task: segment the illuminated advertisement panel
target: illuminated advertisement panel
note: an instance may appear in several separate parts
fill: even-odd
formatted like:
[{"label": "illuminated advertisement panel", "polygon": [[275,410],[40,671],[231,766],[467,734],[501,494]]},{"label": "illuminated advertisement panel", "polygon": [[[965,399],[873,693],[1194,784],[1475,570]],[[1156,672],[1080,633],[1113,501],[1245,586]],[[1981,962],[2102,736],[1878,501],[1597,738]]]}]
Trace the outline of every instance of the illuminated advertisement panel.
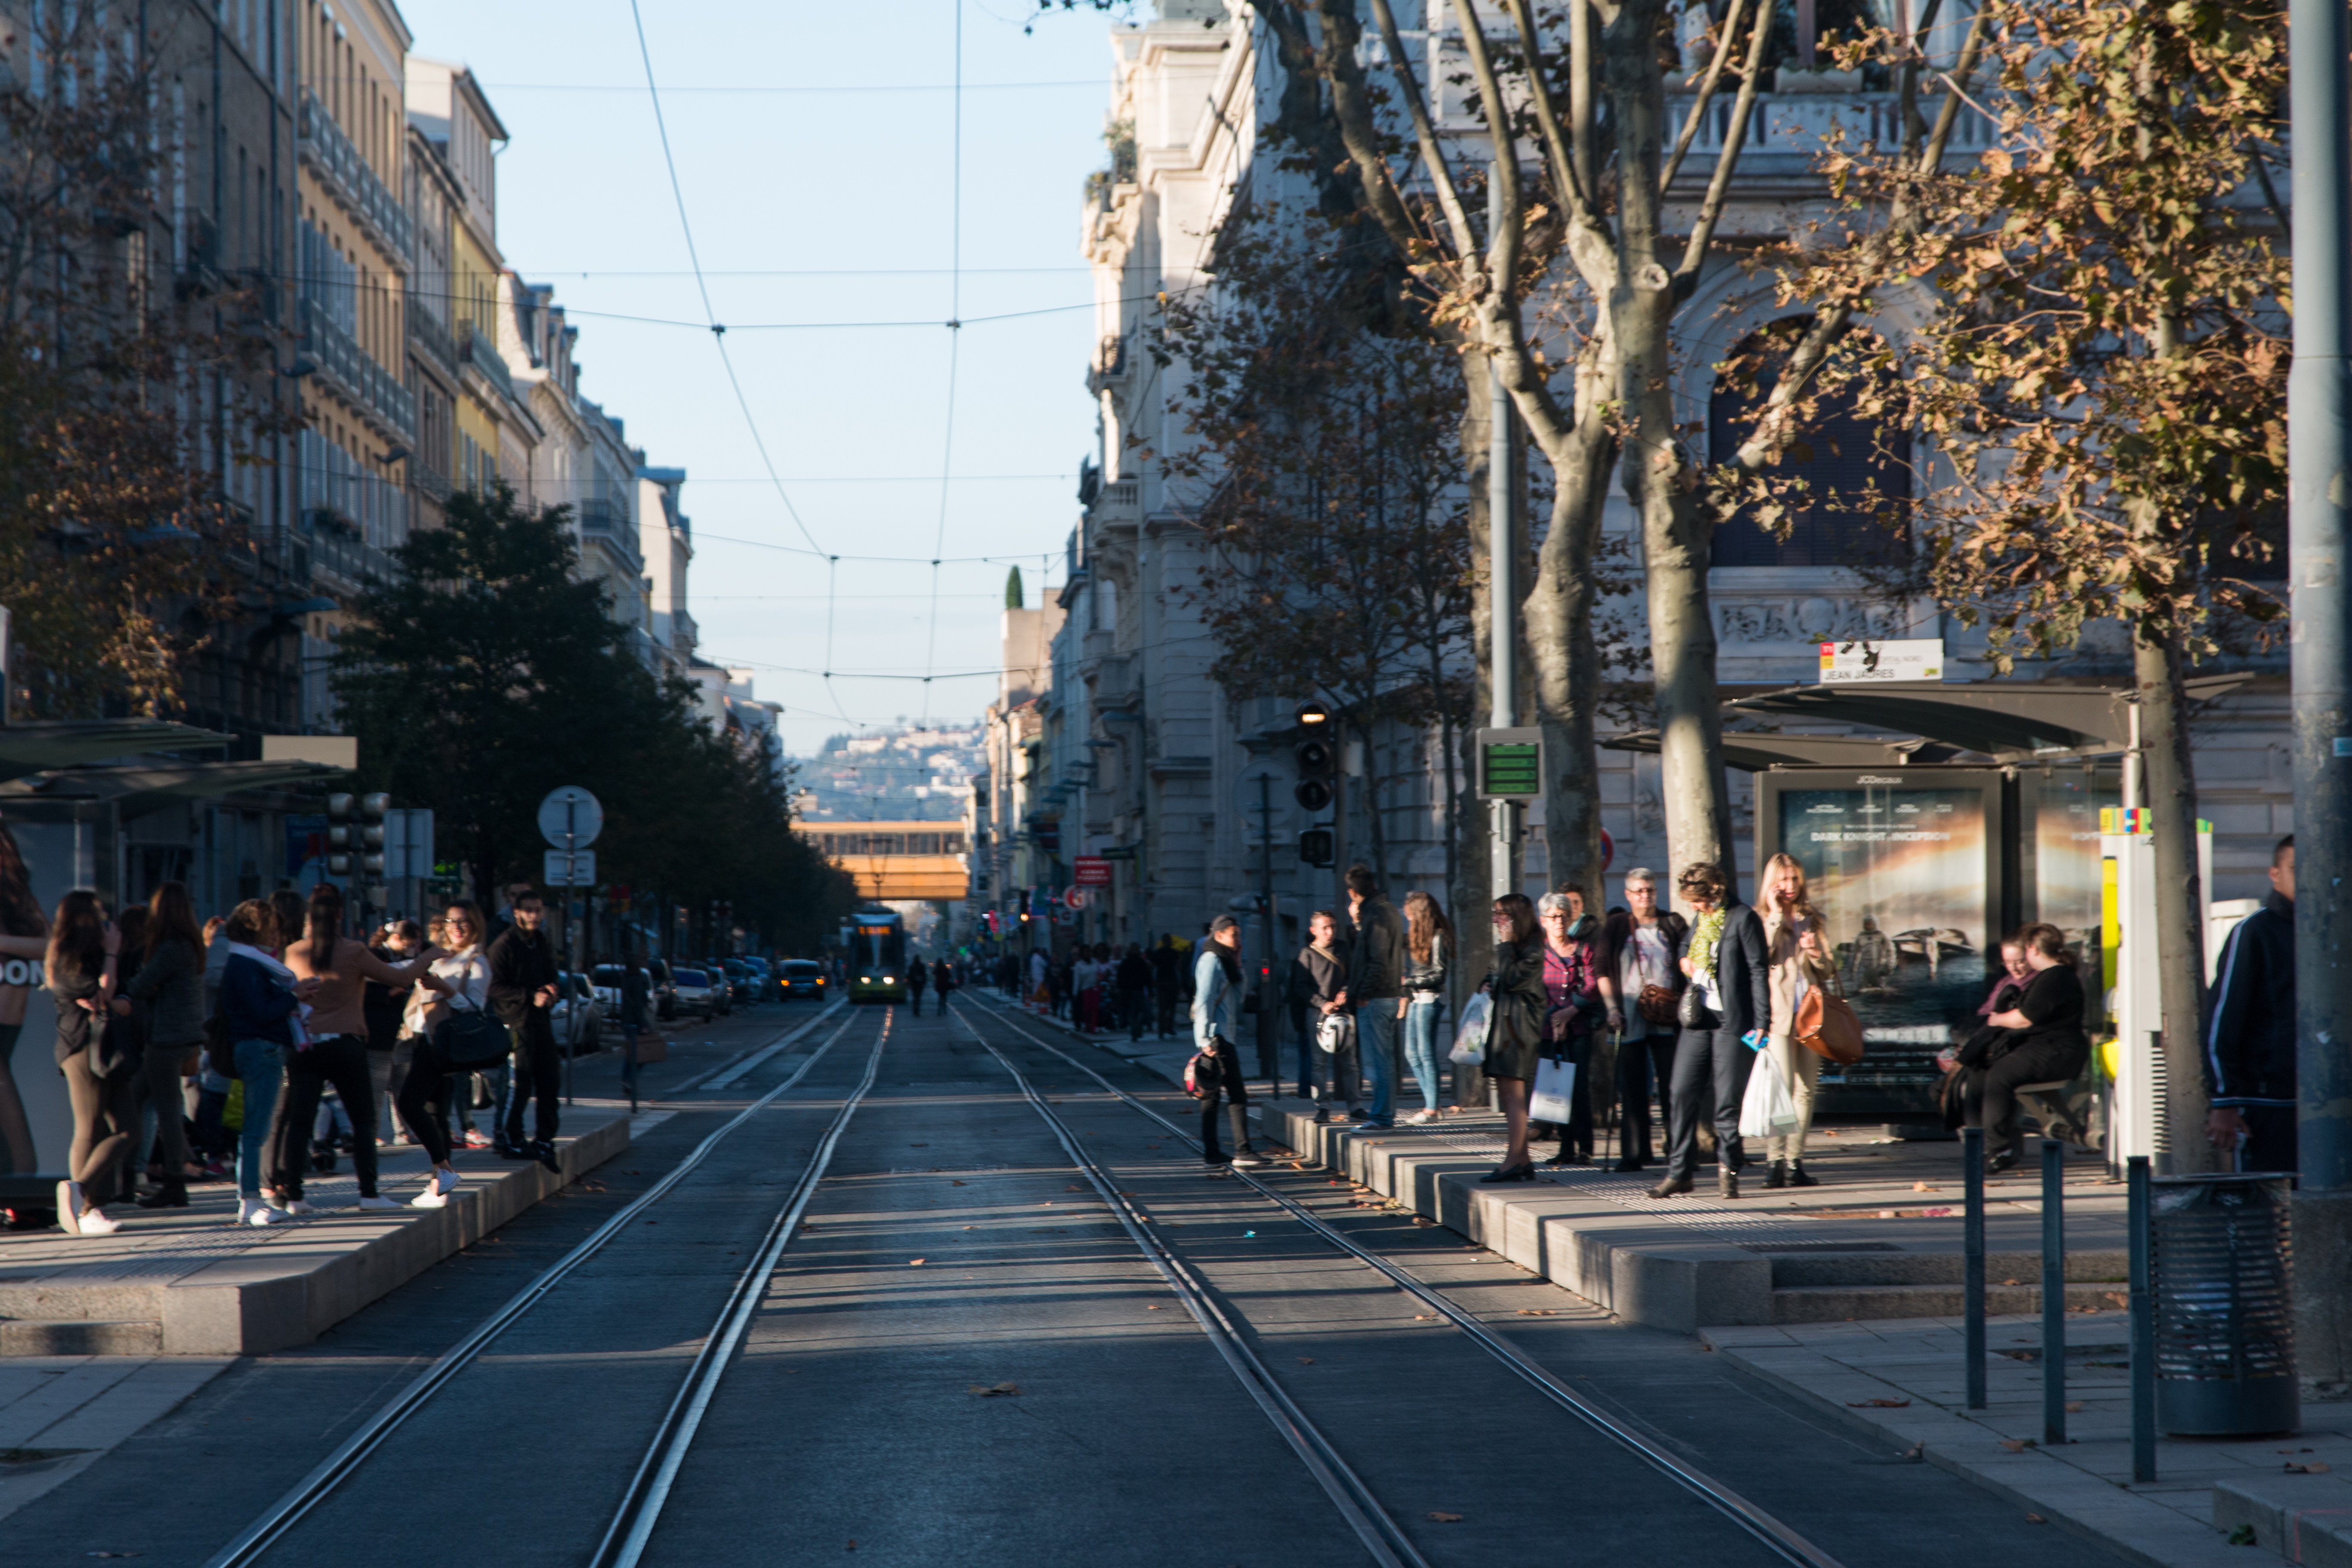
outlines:
[{"label": "illuminated advertisement panel", "polygon": [[1823,769],[1776,771],[1759,776],[1759,863],[1784,849],[1805,869],[1810,895],[1835,956],[1839,981],[1864,1028],[1866,1056],[1850,1068],[1823,1064],[1822,1112],[1932,1113],[1938,1081],[1936,1054],[1967,1036],[1995,973],[2002,802],[2000,774],[1970,770],[1896,769],[1878,773]]}]

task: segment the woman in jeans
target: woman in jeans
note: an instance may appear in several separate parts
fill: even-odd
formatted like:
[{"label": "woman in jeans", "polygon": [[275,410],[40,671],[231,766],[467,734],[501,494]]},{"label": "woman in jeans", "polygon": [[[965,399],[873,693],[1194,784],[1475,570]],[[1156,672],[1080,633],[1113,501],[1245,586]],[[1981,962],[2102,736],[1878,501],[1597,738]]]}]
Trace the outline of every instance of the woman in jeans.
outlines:
[{"label": "woman in jeans", "polygon": [[136,953],[137,967],[112,1007],[118,1016],[127,1016],[134,1003],[146,1008],[146,1040],[142,1062],[145,1089],[155,1115],[162,1175],[159,1189],[138,1201],[142,1208],[186,1207],[186,1180],[203,1178],[203,1168],[191,1163],[187,1139],[184,1065],[188,1054],[202,1046],[204,946],[185,886],[175,880],[158,885],[148,901],[142,943]]},{"label": "woman in jeans", "polygon": [[219,988],[219,1008],[232,1043],[234,1063],[245,1094],[236,1169],[239,1202],[236,1223],[261,1226],[285,1217],[262,1197],[263,1171],[275,1111],[284,1081],[287,1059],[308,1040],[299,1015],[304,1002],[320,989],[319,981],[298,978],[275,954],[279,931],[271,904],[249,899],[234,909],[222,933],[228,944]]},{"label": "woman in jeans", "polygon": [[1436,1047],[1436,1029],[1453,940],[1452,930],[1436,900],[1426,892],[1415,891],[1405,897],[1402,911],[1406,923],[1406,955],[1399,1015],[1402,1017],[1406,1062],[1423,1096],[1424,1108],[1407,1118],[1408,1123],[1423,1124],[1438,1120],[1440,1094]]},{"label": "woman in jeans", "polygon": [[437,1030],[457,1006],[487,1011],[490,970],[480,944],[482,920],[477,906],[459,900],[448,905],[440,929],[448,950],[429,952],[434,990],[450,999],[445,1004],[436,997],[420,1019],[425,1028],[416,1041],[398,1098],[399,1115],[414,1139],[424,1147],[433,1168],[432,1182],[410,1205],[421,1208],[443,1208],[460,1183],[454,1168],[447,1117],[452,1099],[470,1092],[472,1074],[452,1067]]},{"label": "woman in jeans", "polygon": [[425,973],[424,957],[400,966],[387,963],[361,942],[341,935],[344,905],[341,889],[323,882],[311,890],[304,938],[286,947],[284,963],[298,977],[318,983],[307,1027],[312,1042],[288,1064],[286,1089],[276,1111],[278,1190],[271,1194],[272,1205],[297,1215],[314,1210],[303,1196],[304,1156],[324,1088],[331,1082],[352,1124],[354,1165],[362,1210],[390,1210],[398,1205],[378,1194],[374,1086],[366,1036],[364,985],[370,980],[390,986],[419,983],[438,990],[445,984]]},{"label": "woman in jeans", "polygon": [[67,1179],[57,1185],[58,1224],[68,1235],[104,1236],[120,1229],[120,1224],[102,1213],[103,1205],[123,1195],[117,1187],[125,1154],[136,1134],[136,1079],[131,1073],[113,1070],[105,1025],[116,985],[120,938],[95,893],[79,889],[67,894],[56,909],[44,969],[47,982],[58,1006],[55,1059],[67,1082],[75,1123]]}]

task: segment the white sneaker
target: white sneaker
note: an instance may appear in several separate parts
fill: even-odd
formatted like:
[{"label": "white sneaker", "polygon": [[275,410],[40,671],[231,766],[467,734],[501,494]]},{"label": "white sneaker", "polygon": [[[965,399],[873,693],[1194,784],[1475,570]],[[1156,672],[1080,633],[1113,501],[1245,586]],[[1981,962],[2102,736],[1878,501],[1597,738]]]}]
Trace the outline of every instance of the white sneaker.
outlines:
[{"label": "white sneaker", "polygon": [[392,1199],[379,1195],[363,1196],[358,1200],[357,1207],[362,1210],[370,1211],[394,1210],[401,1206]]},{"label": "white sneaker", "polygon": [[87,1207],[79,1182],[68,1180],[57,1184],[55,1204],[59,1227],[69,1235],[79,1234],[79,1221]]},{"label": "white sneaker", "polygon": [[321,1212],[320,1205],[304,1199],[293,1199],[283,1203],[283,1212],[289,1216],[300,1216],[312,1215]]},{"label": "white sneaker", "polygon": [[1249,1151],[1243,1151],[1233,1155],[1229,1163],[1234,1169],[1253,1169],[1261,1167],[1266,1163],[1258,1154]]},{"label": "white sneaker", "polygon": [[445,1198],[457,1191],[461,1183],[461,1177],[454,1169],[436,1170],[434,1177],[434,1190]]},{"label": "white sneaker", "polygon": [[1411,1115],[1405,1119],[1409,1125],[1424,1125],[1436,1121],[1439,1118],[1435,1111],[1425,1109]]},{"label": "white sneaker", "polygon": [[121,1222],[107,1215],[99,1207],[89,1207],[79,1216],[79,1233],[85,1237],[110,1236],[121,1228]]},{"label": "white sneaker", "polygon": [[447,1202],[447,1195],[434,1187],[429,1187],[410,1200],[409,1206],[424,1209],[439,1209],[445,1207]]},{"label": "white sneaker", "polygon": [[282,1212],[259,1199],[241,1198],[237,1223],[260,1227],[267,1226],[280,1222],[285,1216]]}]

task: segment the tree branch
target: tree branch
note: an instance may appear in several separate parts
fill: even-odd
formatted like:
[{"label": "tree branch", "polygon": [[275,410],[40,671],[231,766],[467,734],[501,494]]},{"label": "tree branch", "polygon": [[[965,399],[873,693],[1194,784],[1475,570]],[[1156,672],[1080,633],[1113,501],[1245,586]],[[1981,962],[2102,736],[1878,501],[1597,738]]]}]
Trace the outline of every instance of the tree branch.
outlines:
[{"label": "tree branch", "polygon": [[1724,67],[1731,55],[1746,0],[1730,0],[1720,39],[1699,87],[1699,91],[1662,173],[1659,188],[1662,199],[1675,180],[1717,89]]},{"label": "tree branch", "polygon": [[[1426,100],[1405,50],[1389,0],[1371,0],[1371,6],[1391,71],[1398,82],[1412,124],[1416,142],[1458,253],[1466,269],[1477,253],[1475,233],[1462,205],[1456,185],[1428,113]],[[1333,0],[1324,0],[1328,29]],[[1351,50],[1349,69],[1353,68]]]},{"label": "tree branch", "polygon": [[[1759,4],[1751,31],[1750,44],[1740,86],[1730,116],[1731,122],[1674,279],[1677,298],[1686,298],[1693,289],[1727,199],[1762,75],[1762,61],[1770,34],[1772,13],[1769,5]],[[1727,34],[1725,39],[1727,49],[1733,40]],[[1662,180],[1660,189],[1662,197],[1666,185]]]}]

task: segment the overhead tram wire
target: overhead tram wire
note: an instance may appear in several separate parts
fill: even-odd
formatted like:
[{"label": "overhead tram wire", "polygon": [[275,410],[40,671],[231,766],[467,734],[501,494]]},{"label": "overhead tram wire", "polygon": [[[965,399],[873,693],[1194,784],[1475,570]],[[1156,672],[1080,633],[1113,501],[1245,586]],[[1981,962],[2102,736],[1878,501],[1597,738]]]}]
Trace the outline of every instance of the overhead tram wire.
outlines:
[{"label": "overhead tram wire", "polygon": [[[763,467],[785,510],[814,552],[825,555],[829,563],[828,595],[829,602],[838,563],[823,549],[797,511],[782,484],[725,345],[725,326],[717,321],[700,263],[662,110],[638,0],[630,0],[632,17],[665,163],[681,224],[681,230],[711,337]],[[828,675],[824,676],[826,692],[844,721],[850,721]],[[833,614],[830,601],[827,615],[828,636],[824,662],[831,665]]]},{"label": "overhead tram wire", "polygon": [[953,50],[954,94],[951,102],[950,243],[950,318],[938,521],[931,564],[929,606],[927,617],[926,674],[923,684],[922,721],[928,726],[930,697],[930,675],[935,660],[940,580],[940,556],[943,551],[951,473],[961,327],[961,182],[963,0],[951,0],[954,15]]}]

